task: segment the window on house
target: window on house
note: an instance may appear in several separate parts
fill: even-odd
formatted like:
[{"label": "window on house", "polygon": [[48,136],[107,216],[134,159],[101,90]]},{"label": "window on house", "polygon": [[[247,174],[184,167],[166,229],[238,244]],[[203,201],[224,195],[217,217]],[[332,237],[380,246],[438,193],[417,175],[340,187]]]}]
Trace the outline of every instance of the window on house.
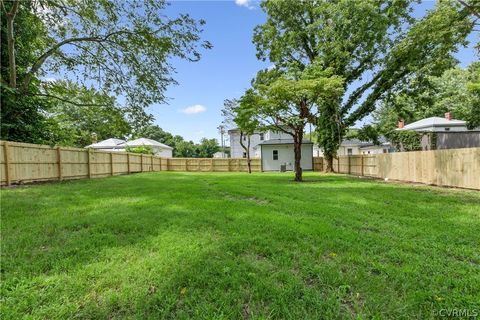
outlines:
[{"label": "window on house", "polygon": [[445,128],[445,131],[450,131],[450,128]]},{"label": "window on house", "polygon": [[273,160],[278,160],[278,150],[273,150]]},{"label": "window on house", "polygon": [[243,141],[246,141],[246,135],[243,135]]},{"label": "window on house", "polygon": [[352,155],[353,154],[353,150],[350,148],[348,148],[347,151],[347,155]]},{"label": "window on house", "polygon": [[264,133],[260,133],[260,140],[263,141],[264,139]]},{"label": "window on house", "polygon": [[369,154],[370,154],[370,151],[366,152]]},{"label": "window on house", "polygon": [[247,156],[246,152],[243,152],[243,158],[246,158]]}]

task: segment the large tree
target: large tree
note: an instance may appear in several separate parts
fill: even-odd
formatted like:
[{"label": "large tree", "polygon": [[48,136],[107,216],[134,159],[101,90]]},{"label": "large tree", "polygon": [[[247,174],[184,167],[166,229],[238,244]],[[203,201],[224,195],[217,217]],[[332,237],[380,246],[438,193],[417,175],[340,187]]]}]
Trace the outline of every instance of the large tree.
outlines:
[{"label": "large tree", "polygon": [[331,74],[330,70],[324,70],[315,63],[301,70],[292,70],[284,71],[275,69],[269,70],[263,70],[258,73],[253,85],[253,89],[249,89],[241,101],[241,108],[253,113],[262,127],[274,129],[292,136],[294,148],[294,159],[295,181],[302,181],[301,153],[305,127],[310,122],[314,122],[316,118],[315,106],[339,99],[343,92],[343,79]]},{"label": "large tree", "polygon": [[302,70],[313,63],[343,79],[344,96],[340,99],[327,101],[317,105],[319,113],[316,123],[319,137],[326,151],[326,157],[329,164],[327,168],[332,169],[331,162],[347,128],[351,126],[373,111],[386,92],[401,84],[403,80],[415,73],[421,73],[434,69],[440,72],[454,63],[451,53],[455,51],[458,44],[464,44],[466,36],[471,32],[473,25],[469,11],[459,4],[448,1],[439,2],[435,9],[419,20],[412,18],[409,0],[398,1],[378,0],[326,2],[304,1],[266,1],[261,4],[268,17],[267,22],[255,29],[254,40],[259,58],[273,62],[278,70]]},{"label": "large tree", "polygon": [[[45,77],[60,77],[85,87],[94,85],[100,93],[115,96],[121,96],[131,114],[149,120],[143,109],[153,103],[165,102],[165,91],[168,85],[176,83],[171,74],[174,70],[171,64],[171,58],[175,57],[195,61],[200,58],[200,47],[211,48],[209,43],[200,39],[201,27],[203,20],[197,21],[187,15],[182,14],[172,18],[165,15],[164,10],[167,5],[165,1],[135,0],[118,1],[114,0],[1,0],[2,20],[2,69],[1,76],[2,96],[8,95],[7,99],[2,99],[2,106],[12,111],[1,116],[15,116],[15,108],[24,104],[31,104],[29,98],[53,98],[66,101],[65,97],[59,96],[42,83]],[[14,124],[16,120],[6,119],[10,123]],[[18,127],[22,125],[19,116]]]}]

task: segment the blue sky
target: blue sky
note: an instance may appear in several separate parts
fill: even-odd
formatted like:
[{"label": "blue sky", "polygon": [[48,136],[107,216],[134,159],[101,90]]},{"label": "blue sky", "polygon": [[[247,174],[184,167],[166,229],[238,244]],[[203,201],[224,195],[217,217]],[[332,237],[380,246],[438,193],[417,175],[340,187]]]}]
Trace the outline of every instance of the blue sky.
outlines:
[{"label": "blue sky", "polygon": [[[244,0],[230,1],[173,1],[167,10],[167,14],[174,16],[180,13],[189,13],[193,18],[206,20],[202,37],[213,44],[213,49],[203,51],[202,59],[198,62],[193,63],[174,59],[173,64],[177,72],[174,77],[180,84],[176,86],[171,86],[165,94],[171,99],[168,104],[157,104],[148,109],[155,117],[155,123],[168,132],[181,135],[188,140],[198,141],[203,137],[220,139],[216,128],[222,120],[220,113],[224,99],[239,97],[249,86],[257,71],[271,64],[257,60],[255,53],[255,47],[252,43],[253,30],[255,26],[265,22],[266,16],[257,5]],[[457,57],[463,67],[478,58],[471,47],[459,51]],[[425,1],[415,7],[415,16],[422,16],[426,11],[434,6],[434,1]],[[473,42],[474,36],[469,39]]]}]

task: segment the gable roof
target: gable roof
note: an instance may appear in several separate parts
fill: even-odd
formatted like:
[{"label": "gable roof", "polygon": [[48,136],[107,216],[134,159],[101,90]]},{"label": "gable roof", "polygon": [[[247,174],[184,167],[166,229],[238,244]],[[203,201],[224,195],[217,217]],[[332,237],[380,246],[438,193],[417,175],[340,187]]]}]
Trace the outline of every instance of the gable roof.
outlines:
[{"label": "gable roof", "polygon": [[103,148],[108,149],[112,149],[117,147],[126,142],[124,140],[112,138],[111,138],[109,139],[103,140],[99,142],[86,146],[86,148],[102,149]]},{"label": "gable roof", "polygon": [[419,120],[410,124],[405,125],[403,128],[399,128],[395,130],[401,131],[410,130],[429,131],[436,127],[466,127],[466,121],[458,120],[454,119],[450,120],[440,117],[431,117]]},{"label": "gable roof", "polygon": [[154,146],[159,147],[163,149],[166,149],[173,150],[173,148],[169,146],[154,140],[146,138],[140,138],[133,140],[124,143],[121,145],[133,147],[144,146]]}]

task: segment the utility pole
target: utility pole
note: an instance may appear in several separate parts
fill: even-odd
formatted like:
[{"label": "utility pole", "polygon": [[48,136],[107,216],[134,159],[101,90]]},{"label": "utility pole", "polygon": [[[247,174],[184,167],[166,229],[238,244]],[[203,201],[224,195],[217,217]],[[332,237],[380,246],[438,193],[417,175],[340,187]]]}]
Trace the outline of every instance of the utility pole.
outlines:
[{"label": "utility pole", "polygon": [[224,125],[220,125],[216,128],[218,129],[221,136],[221,143],[222,153],[222,157],[223,159],[225,155],[224,138],[225,131],[225,127]]}]

